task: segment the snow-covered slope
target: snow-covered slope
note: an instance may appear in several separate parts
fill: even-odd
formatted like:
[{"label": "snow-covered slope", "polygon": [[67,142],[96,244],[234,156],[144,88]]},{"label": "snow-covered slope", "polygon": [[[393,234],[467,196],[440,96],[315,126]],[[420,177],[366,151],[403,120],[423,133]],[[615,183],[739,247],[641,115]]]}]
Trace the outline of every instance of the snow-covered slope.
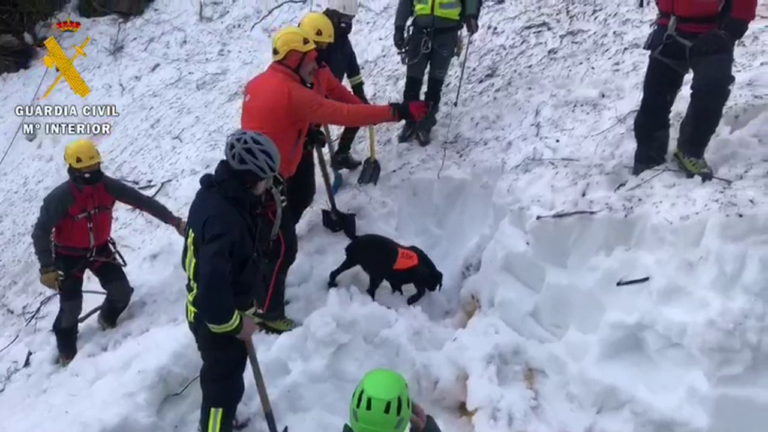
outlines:
[{"label": "snow-covered slope", "polygon": [[[325,287],[327,273],[341,261],[346,240],[321,228],[319,209],[327,204],[322,189],[299,227],[300,255],[289,276],[289,313],[305,322],[302,328],[280,337],[260,335],[255,339],[278,423],[293,430],[339,431],[345,419],[349,395],[364,372],[376,366],[394,367],[409,378],[416,399],[434,413],[444,431],[519,432],[726,432],[752,429],[766,420],[764,324],[768,226],[764,221],[768,128],[768,24],[758,19],[737,51],[735,90],[708,155],[723,180],[702,184],[672,172],[653,172],[629,180],[632,151],[631,122],[638,103],[647,53],[640,49],[654,11],[637,9],[637,1],[486,2],[479,33],[472,42],[460,105],[453,107],[459,72],[456,62],[446,86],[441,119],[431,147],[396,144],[396,124],[376,127],[384,173],[378,187],[348,187],[337,196],[341,210],[357,212],[360,232],[377,232],[425,249],[445,274],[445,287],[411,308],[383,287],[374,303],[359,289],[368,281],[360,271],[345,273],[330,293]],[[31,316],[47,293],[39,284],[29,236],[42,197],[65,177],[61,150],[72,137],[41,137],[31,143],[17,136],[0,168],[0,243],[0,431],[96,431],[113,432],[194,430],[201,396],[196,382],[175,397],[197,374],[200,361],[183,317],[184,279],[179,260],[182,243],[173,230],[124,207],[117,211],[115,237],[129,263],[128,274],[137,291],[119,328],[104,334],[91,318],[81,327],[79,356],[66,370],[52,364],[56,349],[49,329],[56,311],[55,299]],[[202,174],[220,158],[224,135],[238,125],[242,85],[269,62],[269,35],[280,26],[297,22],[307,6],[285,5],[252,30],[251,26],[269,7],[225,1],[216,6],[158,4],[144,16],[121,26],[115,18],[82,21],[84,30],[64,40],[67,47],[91,35],[87,58],[76,62],[93,91],[87,103],[116,103],[115,133],[101,144],[108,172],[141,185],[183,216]],[[363,1],[353,35],[371,101],[382,103],[399,99],[405,74],[391,44],[392,0]],[[9,143],[21,119],[12,116],[12,106],[29,103],[45,72],[41,61],[30,71],[1,78],[0,142]],[[252,379],[246,376],[247,388],[240,414],[255,418],[249,431],[266,431]],[[47,103],[81,105],[80,99],[59,88]],[[685,89],[674,108],[673,123],[678,124],[689,98]],[[102,297],[86,294],[86,311]],[[617,282],[646,278],[648,282],[617,286]],[[476,414],[460,418],[461,404]],[[576,211],[595,213],[541,218]],[[90,275],[85,289],[99,290]],[[365,152],[363,132],[355,150]],[[48,72],[41,93],[54,78]]]}]

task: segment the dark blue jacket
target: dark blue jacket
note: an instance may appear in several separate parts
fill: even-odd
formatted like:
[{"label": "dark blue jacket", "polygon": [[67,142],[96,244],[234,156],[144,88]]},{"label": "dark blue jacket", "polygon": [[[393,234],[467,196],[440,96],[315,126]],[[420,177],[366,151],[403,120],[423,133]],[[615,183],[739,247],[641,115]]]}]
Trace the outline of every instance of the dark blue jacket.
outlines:
[{"label": "dark blue jacket", "polygon": [[204,174],[200,180],[200,188],[190,206],[187,222],[186,240],[182,255],[182,265],[188,277],[187,286],[187,320],[194,325],[205,323],[213,333],[237,335],[242,327],[239,311],[245,311],[253,307],[256,289],[263,289],[261,278],[261,259],[258,252],[259,225],[257,213],[261,206],[260,200],[252,194],[234,178],[234,173],[225,161],[221,161],[213,174]]}]

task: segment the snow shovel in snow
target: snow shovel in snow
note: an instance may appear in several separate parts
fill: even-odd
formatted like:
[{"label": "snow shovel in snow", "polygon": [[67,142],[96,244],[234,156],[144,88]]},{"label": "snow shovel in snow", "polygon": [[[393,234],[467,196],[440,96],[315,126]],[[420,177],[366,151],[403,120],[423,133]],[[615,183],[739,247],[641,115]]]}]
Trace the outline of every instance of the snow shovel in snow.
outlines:
[{"label": "snow shovel in snow", "polygon": [[[343,184],[343,179],[342,175],[339,171],[333,170],[334,175],[331,188],[334,195],[336,194]],[[332,140],[328,125],[323,125],[324,132],[326,137],[330,157],[332,158],[335,153],[335,150],[332,144]]]},{"label": "snow shovel in snow", "polygon": [[379,163],[376,159],[375,150],[375,135],[373,126],[369,126],[369,146],[370,156],[365,160],[357,183],[361,185],[368,184],[376,185],[380,176],[381,168]]},{"label": "snow shovel in snow", "polygon": [[330,177],[328,172],[328,168],[325,161],[321,148],[317,145],[315,149],[323,178],[325,187],[332,210],[322,210],[322,220],[323,226],[333,232],[337,232],[342,231],[346,234],[348,238],[353,239],[356,237],[356,223],[355,214],[349,213],[342,213],[337,209],[334,195],[332,190]]},{"label": "snow shovel in snow", "polygon": [[[248,338],[245,342],[251,367],[263,409],[269,432],[277,432],[277,428],[274,416],[262,374],[259,365],[252,339]],[[287,432],[288,428],[287,425],[282,432]],[[243,319],[249,319],[244,316]]]}]

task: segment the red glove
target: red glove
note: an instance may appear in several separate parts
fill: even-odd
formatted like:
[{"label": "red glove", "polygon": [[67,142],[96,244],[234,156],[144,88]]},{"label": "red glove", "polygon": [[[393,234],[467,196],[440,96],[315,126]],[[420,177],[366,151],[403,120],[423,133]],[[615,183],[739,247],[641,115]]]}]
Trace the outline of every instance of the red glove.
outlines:
[{"label": "red glove", "polygon": [[399,121],[405,120],[408,121],[420,121],[426,116],[430,108],[430,104],[423,101],[409,101],[411,102],[391,103],[390,106],[394,117]]}]

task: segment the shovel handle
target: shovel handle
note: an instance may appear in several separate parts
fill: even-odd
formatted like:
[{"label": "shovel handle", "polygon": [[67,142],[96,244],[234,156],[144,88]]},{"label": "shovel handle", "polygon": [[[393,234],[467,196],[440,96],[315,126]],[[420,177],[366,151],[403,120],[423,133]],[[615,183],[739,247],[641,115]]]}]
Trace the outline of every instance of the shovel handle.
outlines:
[{"label": "shovel handle", "polygon": [[337,211],[334,195],[332,190],[330,177],[329,175],[327,166],[323,155],[322,150],[319,146],[315,146],[316,153],[321,170],[325,187],[332,210],[336,213]]},{"label": "shovel handle", "polygon": [[[277,432],[276,424],[270,401],[267,392],[265,383],[259,365],[253,342],[249,337],[245,342],[252,371],[262,405],[263,410],[268,427],[269,432]],[[243,319],[247,319],[244,316]]]},{"label": "shovel handle", "polygon": [[335,152],[332,142],[332,137],[330,132],[329,127],[326,123],[322,125],[326,139],[329,150],[329,153],[332,157]]},{"label": "shovel handle", "polygon": [[369,144],[370,156],[372,160],[376,160],[375,149],[375,134],[373,126],[369,126],[368,128],[369,132]]}]

